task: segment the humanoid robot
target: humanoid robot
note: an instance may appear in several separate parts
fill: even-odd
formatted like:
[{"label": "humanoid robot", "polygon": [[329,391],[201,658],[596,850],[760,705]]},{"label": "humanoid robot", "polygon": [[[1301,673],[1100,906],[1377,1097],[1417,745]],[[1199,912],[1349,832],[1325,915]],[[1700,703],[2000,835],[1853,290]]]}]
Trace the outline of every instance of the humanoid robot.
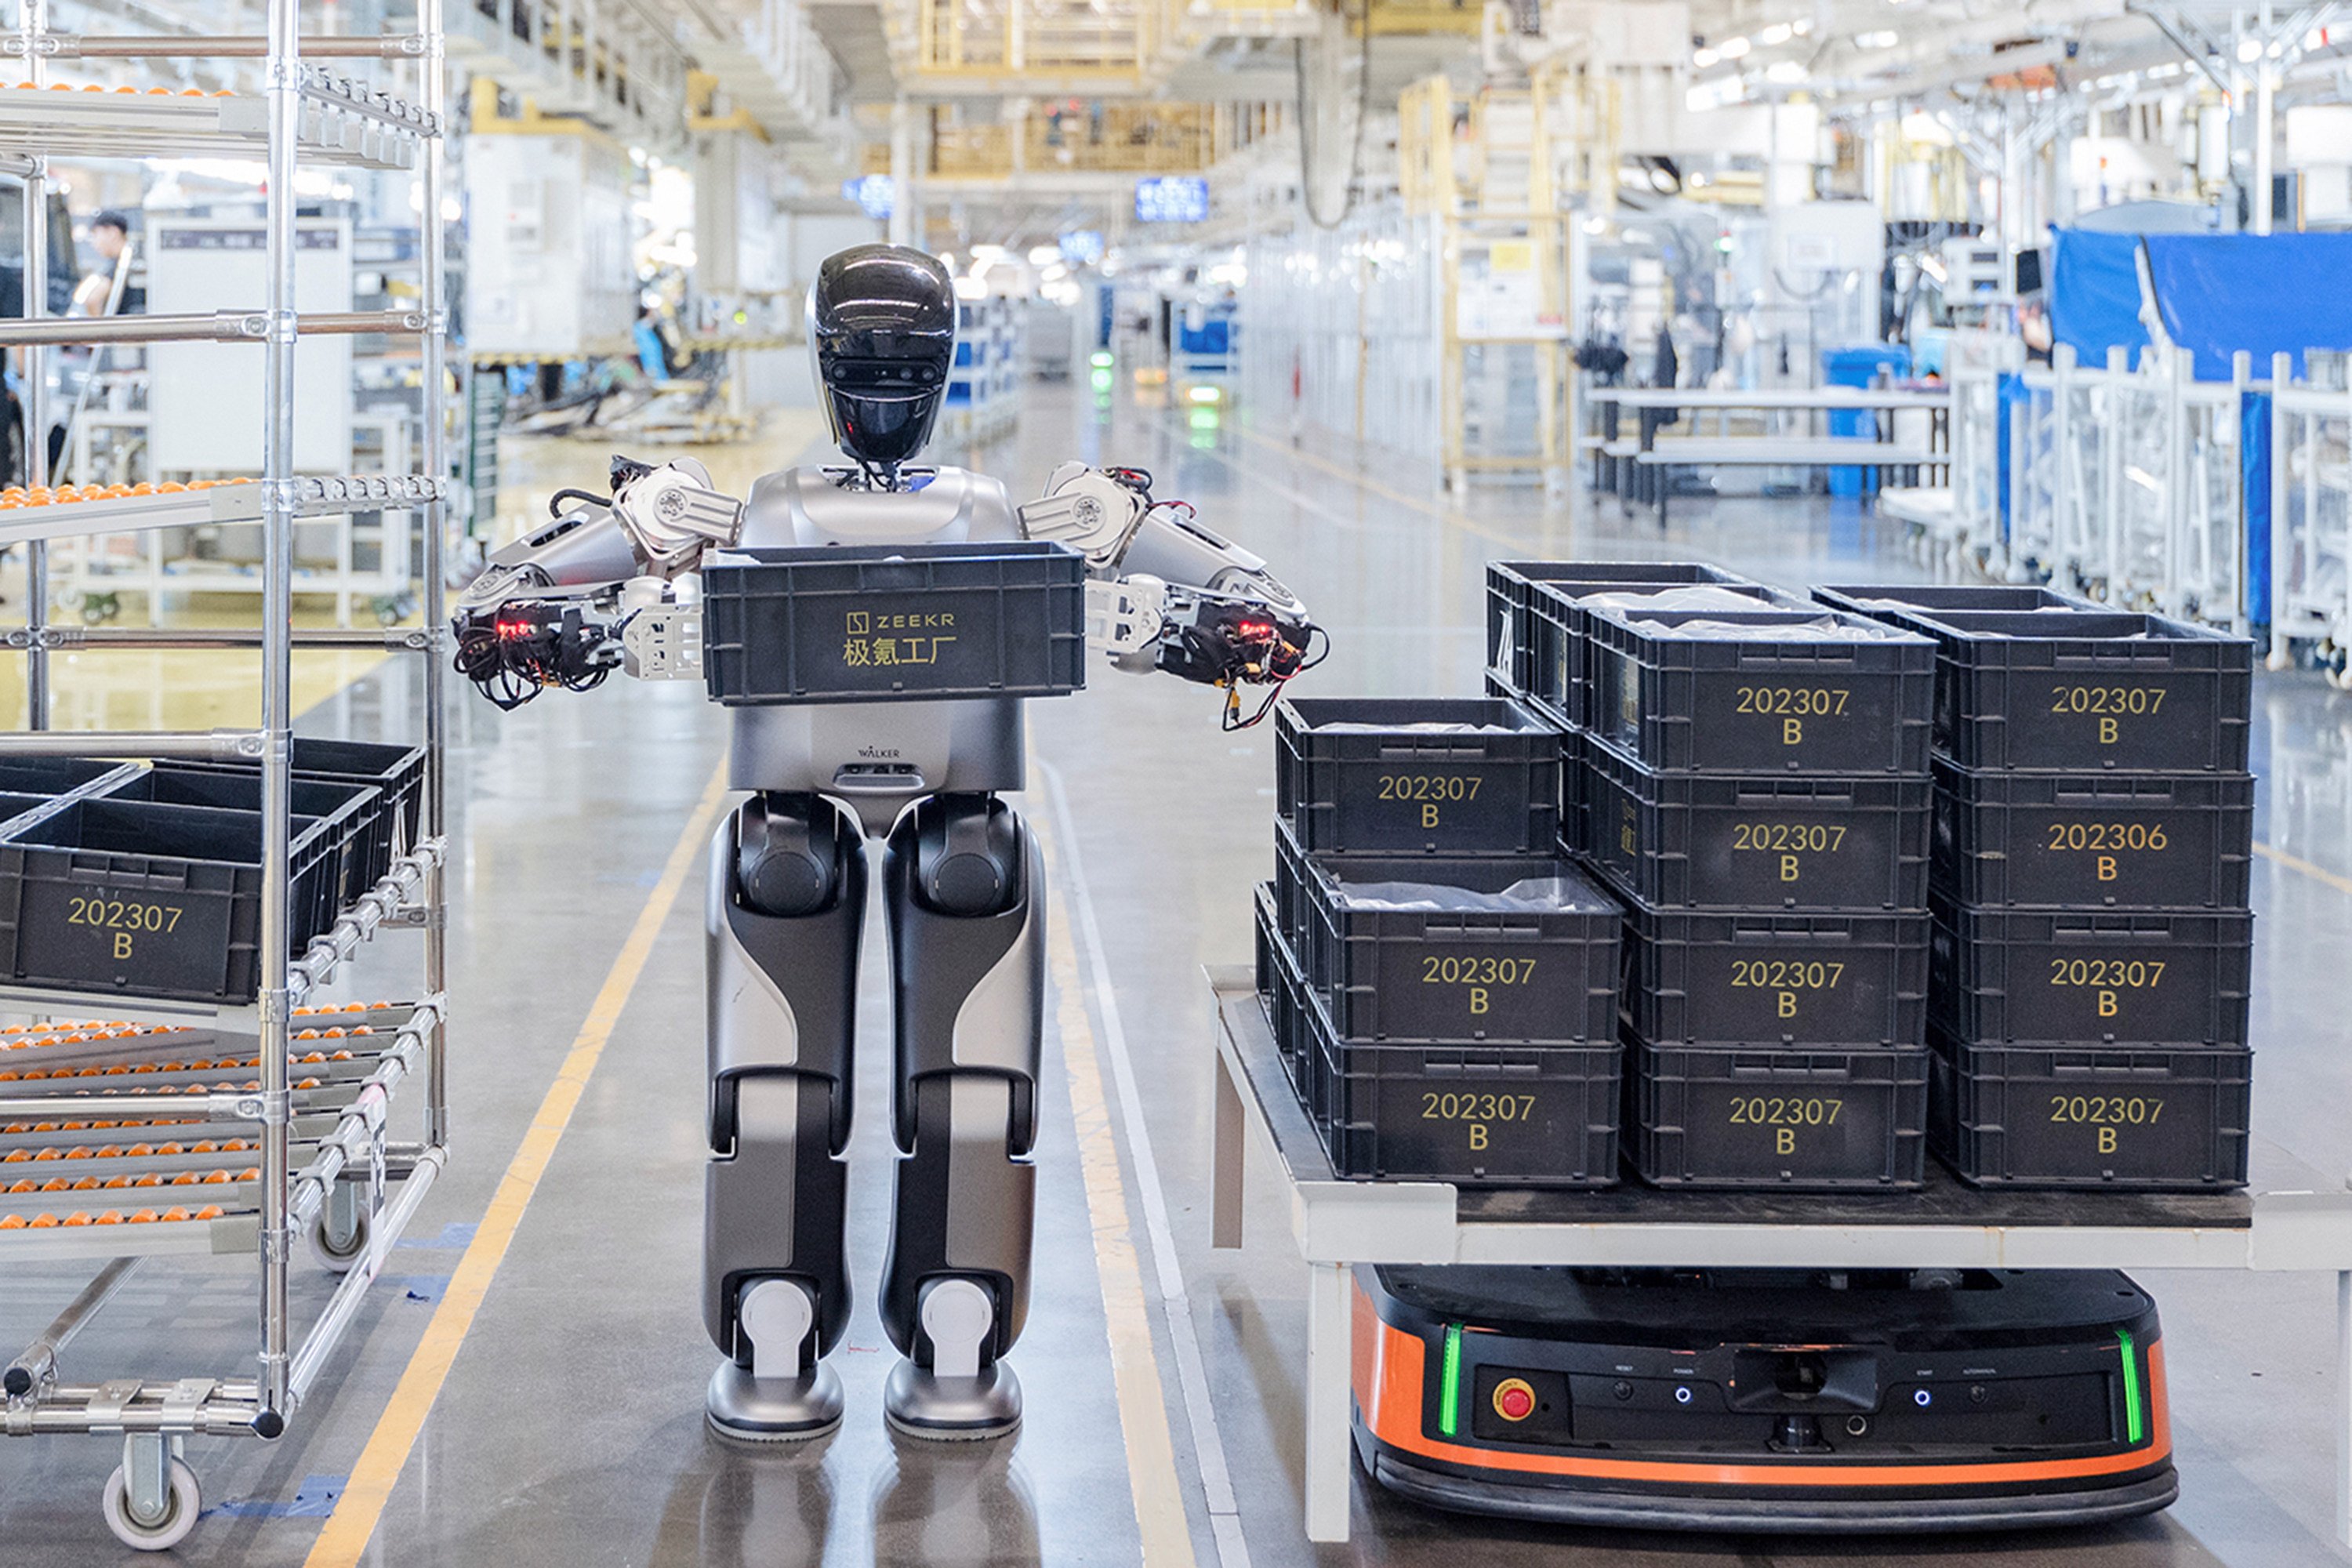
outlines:
[{"label": "humanoid robot", "polygon": [[[1020,1385],[1003,1358],[1021,1332],[1029,1298],[1046,903],[1038,846],[1004,795],[1023,787],[1025,764],[1021,699],[732,707],[730,784],[751,794],[715,835],[708,889],[709,1141],[703,1296],[707,1329],[723,1356],[708,1391],[709,1419],[722,1435],[772,1442],[820,1436],[842,1418],[842,1386],[824,1359],[846,1325],[851,1300],[844,1222],[857,958],[866,899],[866,837],[880,837],[894,1018],[891,1131],[899,1156],[880,1314],[901,1359],[888,1378],[885,1415],[902,1433],[930,1438],[989,1437],[1018,1424]],[[1278,687],[1306,666],[1315,627],[1262,561],[1198,527],[1182,503],[1152,500],[1147,474],[1064,465],[1041,500],[1015,509],[999,481],[957,468],[912,467],[930,433],[952,363],[957,307],[949,274],[928,254],[869,245],[828,258],[808,297],[808,336],[834,436],[851,465],[771,472],[742,503],[719,493],[691,458],[653,468],[615,458],[611,498],[560,491],[553,521],[498,553],[456,609],[458,668],[504,707],[553,685],[586,689],[617,666],[643,677],[701,677],[697,571],[709,552],[730,549],[1052,540],[1087,559],[1088,640],[1123,669],[1162,669],[1226,688],[1226,724],[1241,724],[1240,686]]]}]

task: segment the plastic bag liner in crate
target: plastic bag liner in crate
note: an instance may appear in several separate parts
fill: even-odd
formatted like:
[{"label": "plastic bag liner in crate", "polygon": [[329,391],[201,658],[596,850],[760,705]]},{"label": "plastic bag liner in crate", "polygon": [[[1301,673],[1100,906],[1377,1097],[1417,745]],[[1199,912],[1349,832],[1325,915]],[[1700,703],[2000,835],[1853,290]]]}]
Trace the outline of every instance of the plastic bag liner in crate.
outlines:
[{"label": "plastic bag liner in crate", "polygon": [[1656,910],[1634,905],[1627,917],[1623,1007],[1633,1033],[1655,1045],[1920,1047],[1926,1041],[1929,917],[1924,912],[1822,914]]},{"label": "plastic bag liner in crate", "polygon": [[[55,815],[0,831],[0,948],[11,983],[196,1001],[247,1004],[257,994],[262,886],[260,813],[99,798],[72,801]],[[289,946],[297,954],[318,931],[319,885],[338,874],[338,847],[326,824],[298,816],[291,822]]]},{"label": "plastic bag liner in crate", "polygon": [[1935,646],[1926,637],[1889,625],[1827,610],[1733,613],[1604,608],[1588,616],[1589,730],[1654,769],[1722,773],[1918,773],[1927,770],[1934,689]]},{"label": "plastic bag liner in crate", "polygon": [[1969,612],[1936,610],[1894,618],[1937,640],[1935,734],[1937,749],[1961,767],[2062,772],[2112,770],[2244,772],[2247,766],[2252,658],[2252,641],[2201,626],[2133,613]]},{"label": "plastic bag liner in crate", "polygon": [[[336,873],[318,879],[320,906],[313,920],[320,931],[330,928],[342,909],[373,884],[366,874],[375,837],[381,826],[380,792],[372,785],[298,778],[292,781],[289,805],[292,815],[321,821],[336,846]],[[105,798],[259,812],[262,789],[259,774],[227,773],[163,763],[125,775],[102,788]]]},{"label": "plastic bag liner in crate", "polygon": [[[418,841],[427,756],[425,747],[296,735],[290,748],[291,770],[295,779],[372,786],[379,792],[374,827],[367,837],[361,893],[384,876],[395,854],[414,849]],[[175,762],[174,768],[259,776],[259,762],[196,760]]]},{"label": "plastic bag liner in crate", "polygon": [[729,706],[1059,696],[1084,689],[1086,652],[1084,558],[1066,546],[1046,541],[1012,542],[734,550],[713,557],[702,569],[705,674],[710,698]]},{"label": "plastic bag liner in crate", "polygon": [[2250,773],[2050,773],[1964,770],[1938,760],[1935,765],[1935,819],[1931,879],[1938,890],[1959,904],[2091,908],[2244,909],[2248,903],[2255,784]]},{"label": "plastic bag liner in crate", "polygon": [[1979,1184],[2159,1190],[2215,1190],[2242,1187],[2248,1175],[2252,1052],[2244,1047],[2085,1047],[2046,1048],[1963,1046],[1939,1038],[1935,1042],[1931,1133],[1935,1152],[1963,1179]]},{"label": "plastic bag liner in crate", "polygon": [[2239,1046],[2247,1045],[2253,916],[2242,911],[2032,910],[1947,904],[1938,898],[1934,910],[1930,980],[1930,1026],[1967,1044],[2130,1044]]},{"label": "plastic bag liner in crate", "polygon": [[1602,610],[1736,613],[1792,608],[1794,604],[1775,589],[1760,584],[1736,583],[1675,584],[1548,581],[1529,584],[1529,620],[1535,645],[1531,678],[1546,704],[1574,723],[1591,725],[1598,716],[1591,684],[1591,618]]},{"label": "plastic bag liner in crate", "polygon": [[1695,775],[1647,770],[1594,737],[1587,737],[1588,856],[1615,887],[1653,908],[1778,909],[1858,912],[1874,910],[1926,908],[1931,788],[1926,776]]},{"label": "plastic bag liner in crate", "polygon": [[1530,585],[1551,581],[1589,584],[1598,589],[1632,584],[1682,584],[1703,583],[1745,584],[1748,580],[1708,564],[1699,563],[1519,561],[1489,563],[1486,574],[1487,612],[1487,671],[1508,680],[1513,694],[1527,696],[1552,709],[1555,716],[1573,720],[1578,716],[1566,711],[1559,680],[1552,681],[1548,692],[1537,684],[1536,664],[1539,651],[1547,668],[1563,668],[1564,655],[1556,639],[1548,644],[1531,619]]},{"label": "plastic bag liner in crate", "polygon": [[1930,1053],[1920,1047],[1832,1050],[1663,1047],[1638,1042],[1631,1051],[1629,1106],[1635,1168],[1645,1180],[1659,1185],[1746,1189],[1780,1188],[1898,1190],[1924,1184]]},{"label": "plastic bag liner in crate", "polygon": [[1297,950],[1310,990],[1324,997],[1335,1033],[1343,1040],[1581,1044],[1615,1038],[1622,919],[1621,909],[1563,858],[1516,860],[1419,858],[1313,862],[1306,936]]},{"label": "plastic bag liner in crate", "polygon": [[2031,584],[1867,584],[1811,587],[1812,599],[1839,610],[1884,621],[1923,612],[1953,611],[2031,611],[2072,610],[2103,613],[2106,607],[2049,587]]},{"label": "plastic bag liner in crate", "polygon": [[1559,841],[1562,755],[1559,728],[1514,702],[1477,699],[1297,699],[1282,700],[1276,709],[1277,811],[1290,822],[1301,847],[1310,853],[1549,855]]},{"label": "plastic bag liner in crate", "polygon": [[1588,1046],[1375,1044],[1334,1039],[1328,1016],[1308,991],[1309,1046],[1318,1079],[1307,1100],[1323,1122],[1327,1151],[1338,1173],[1350,1178],[1443,1181],[1463,1184],[1539,1187],[1600,1187],[1617,1182],[1622,1048],[1613,1041]]}]

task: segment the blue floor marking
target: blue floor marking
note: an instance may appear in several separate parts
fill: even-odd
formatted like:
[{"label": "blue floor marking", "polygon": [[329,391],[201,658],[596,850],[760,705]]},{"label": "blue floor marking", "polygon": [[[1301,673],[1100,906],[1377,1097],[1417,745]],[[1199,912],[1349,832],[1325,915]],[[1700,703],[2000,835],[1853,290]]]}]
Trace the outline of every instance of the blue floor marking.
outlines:
[{"label": "blue floor marking", "polygon": [[228,1501],[203,1510],[199,1518],[227,1517],[250,1518],[326,1518],[332,1513],[335,1503],[348,1481],[348,1475],[307,1475],[291,1500],[244,1500]]}]

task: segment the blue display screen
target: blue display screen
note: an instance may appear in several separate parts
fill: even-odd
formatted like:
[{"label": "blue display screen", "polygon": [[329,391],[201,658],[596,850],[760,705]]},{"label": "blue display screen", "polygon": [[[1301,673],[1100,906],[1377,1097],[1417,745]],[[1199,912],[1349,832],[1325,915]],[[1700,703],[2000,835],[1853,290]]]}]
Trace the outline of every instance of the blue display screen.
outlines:
[{"label": "blue display screen", "polygon": [[1137,221],[1148,223],[1194,223],[1205,221],[1209,216],[1209,195],[1206,178],[1196,176],[1162,176],[1138,180],[1136,186],[1135,207]]},{"label": "blue display screen", "polygon": [[1058,247],[1065,259],[1075,265],[1087,265],[1100,260],[1104,251],[1104,237],[1099,231],[1076,230],[1063,233],[1058,237]]},{"label": "blue display screen", "polygon": [[856,204],[867,216],[878,220],[886,220],[891,216],[895,199],[895,183],[890,175],[877,174],[845,180],[841,186],[842,197]]}]

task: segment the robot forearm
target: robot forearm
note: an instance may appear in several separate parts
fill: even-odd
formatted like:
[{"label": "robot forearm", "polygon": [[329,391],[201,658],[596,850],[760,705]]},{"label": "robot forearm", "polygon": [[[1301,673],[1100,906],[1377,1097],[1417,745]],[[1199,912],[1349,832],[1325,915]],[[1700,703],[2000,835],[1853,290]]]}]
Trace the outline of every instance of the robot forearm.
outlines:
[{"label": "robot forearm", "polygon": [[688,673],[675,654],[671,620],[692,597],[673,586],[698,567],[707,549],[732,544],[740,537],[742,504],[710,487],[709,472],[690,458],[655,468],[616,457],[612,467],[613,495],[608,499],[572,490],[557,492],[550,510],[569,500],[581,502],[494,554],[483,574],[462,594],[453,613],[457,669],[501,708],[516,708],[550,685],[577,690],[593,689],[625,658],[633,672],[657,677]]},{"label": "robot forearm", "polygon": [[1045,497],[1018,509],[1024,537],[1064,542],[1086,554],[1096,579],[1089,586],[1088,637],[1115,667],[1133,672],[1161,670],[1229,689],[1227,726],[1237,727],[1239,684],[1280,685],[1307,667],[1315,628],[1298,598],[1267,571],[1265,561],[1200,525],[1187,503],[1153,501],[1148,475],[1133,469],[1097,469],[1072,462],[1054,472]]}]

